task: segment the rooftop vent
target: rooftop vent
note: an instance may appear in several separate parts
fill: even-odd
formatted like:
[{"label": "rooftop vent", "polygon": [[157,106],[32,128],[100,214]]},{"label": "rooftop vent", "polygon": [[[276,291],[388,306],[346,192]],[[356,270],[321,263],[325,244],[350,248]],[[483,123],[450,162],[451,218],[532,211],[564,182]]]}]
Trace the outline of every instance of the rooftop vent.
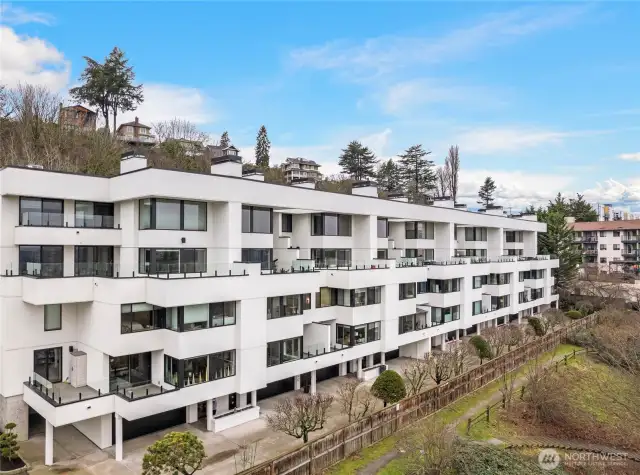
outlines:
[{"label": "rooftop vent", "polygon": [[234,155],[224,155],[222,156],[211,158],[211,174],[225,175],[227,176],[242,177],[242,160],[240,156]]},{"label": "rooftop vent", "polygon": [[42,170],[44,169],[43,165],[35,164],[27,164],[26,167],[32,169],[38,169]]},{"label": "rooftop vent", "polygon": [[128,151],[121,154],[120,163],[120,174],[131,172],[137,170],[144,169],[148,167],[148,163],[145,155],[134,151]]},{"label": "rooftop vent", "polygon": [[355,195],[377,197],[378,195],[377,187],[377,183],[372,181],[357,181],[352,184],[352,194]]}]

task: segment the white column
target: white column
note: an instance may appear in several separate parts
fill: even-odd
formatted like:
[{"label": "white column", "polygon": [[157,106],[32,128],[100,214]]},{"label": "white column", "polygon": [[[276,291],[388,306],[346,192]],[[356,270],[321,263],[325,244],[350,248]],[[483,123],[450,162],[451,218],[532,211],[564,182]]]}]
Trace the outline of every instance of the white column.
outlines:
[{"label": "white column", "polygon": [[349,362],[349,367],[350,365],[349,372],[352,373],[358,372],[357,371],[357,361],[354,359]]},{"label": "white column", "polygon": [[314,371],[311,371],[311,382],[310,393],[312,394],[316,394],[316,370],[312,370]]},{"label": "white column", "polygon": [[476,324],[476,334],[478,335],[482,334],[481,333],[482,322],[478,322],[480,323]]},{"label": "white column", "polygon": [[213,429],[213,413],[212,415],[213,407],[213,400],[209,398],[206,402],[206,430],[208,431],[212,431]]},{"label": "white column", "polygon": [[358,358],[357,361],[357,377],[360,381],[363,377],[362,360],[362,359],[363,358]]},{"label": "white column", "polygon": [[460,330],[458,329],[456,329],[456,341],[460,340]]},{"label": "white column", "polygon": [[339,365],[339,376],[346,376],[347,374],[347,362],[341,362]]},{"label": "white column", "polygon": [[467,328],[464,328],[463,331],[463,337],[466,337],[467,335]]},{"label": "white column", "polygon": [[257,391],[255,390],[254,389],[251,393],[251,398],[252,404],[250,404],[254,407],[257,407]]},{"label": "white column", "polygon": [[115,457],[116,461],[123,461],[123,422],[122,416],[116,413],[115,418],[116,427],[115,428]]},{"label": "white column", "polygon": [[372,367],[374,364],[374,356],[372,353],[371,355],[367,355],[367,367]]},{"label": "white column", "polygon": [[54,429],[52,424],[47,420],[46,421],[45,446],[45,465],[49,466],[53,464],[53,440],[54,434],[53,436]]},{"label": "white column", "polygon": [[301,389],[301,375],[295,375],[294,378],[294,390],[297,390]]},{"label": "white column", "polygon": [[441,351],[446,351],[446,344],[445,337],[446,339],[446,334],[442,333],[444,334],[440,335],[441,345]]},{"label": "white column", "polygon": [[381,352],[381,364],[386,364],[386,354],[383,350],[383,352]]},{"label": "white column", "polygon": [[197,404],[191,404],[186,407],[186,423],[193,423],[197,422],[198,418],[197,409]]},{"label": "white column", "polygon": [[518,312],[518,319],[517,321],[519,325],[522,324],[522,312],[520,312],[522,311]]}]

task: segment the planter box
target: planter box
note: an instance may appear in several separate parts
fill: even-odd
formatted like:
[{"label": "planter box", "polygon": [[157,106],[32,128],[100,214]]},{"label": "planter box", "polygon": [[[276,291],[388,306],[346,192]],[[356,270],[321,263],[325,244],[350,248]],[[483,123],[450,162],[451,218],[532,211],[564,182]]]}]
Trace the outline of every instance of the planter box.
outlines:
[{"label": "planter box", "polygon": [[7,475],[15,475],[24,473],[28,473],[30,467],[20,456],[20,460],[24,463],[24,466],[22,467],[17,468],[9,470],[4,470],[1,466],[0,469],[0,474]]}]

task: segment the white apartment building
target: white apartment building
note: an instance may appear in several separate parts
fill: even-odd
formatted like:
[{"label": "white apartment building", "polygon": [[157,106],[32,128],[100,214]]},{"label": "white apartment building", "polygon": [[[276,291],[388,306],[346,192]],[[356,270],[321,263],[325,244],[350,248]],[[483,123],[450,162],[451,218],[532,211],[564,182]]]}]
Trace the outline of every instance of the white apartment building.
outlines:
[{"label": "white apartment building", "polygon": [[34,426],[45,427],[45,464],[52,464],[55,428],[72,424],[101,449],[115,445],[115,459],[123,458],[123,440],[177,424],[202,420],[208,430],[217,432],[258,418],[261,398],[303,387],[314,393],[317,381],[353,372],[362,380],[375,377],[388,359],[400,356],[418,357],[465,334],[522,318],[557,304],[552,273],[559,261],[536,253],[537,234],[546,228],[532,216],[508,218],[499,209],[481,214],[455,208],[451,201],[441,200],[430,206],[377,198],[375,184],[355,185],[351,196],[314,190],[308,182],[293,186],[264,183],[259,173],[243,178],[240,157],[228,155],[212,160],[211,175],[149,168],[144,157],[129,155],[121,160],[121,175],[107,178],[15,167],[0,169],[0,422],[16,421],[19,436],[26,439]]},{"label": "white apartment building", "polygon": [[583,260],[585,265],[597,268],[603,272],[635,271],[640,263],[640,220],[629,220],[586,222],[574,222],[568,218],[574,233],[575,244],[582,248]]}]

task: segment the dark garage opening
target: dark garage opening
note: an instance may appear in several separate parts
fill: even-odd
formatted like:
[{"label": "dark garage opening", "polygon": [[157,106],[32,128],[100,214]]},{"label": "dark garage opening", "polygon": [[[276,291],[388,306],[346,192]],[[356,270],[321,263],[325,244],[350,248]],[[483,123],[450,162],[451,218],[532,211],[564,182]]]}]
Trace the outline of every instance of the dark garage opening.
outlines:
[{"label": "dark garage opening", "polygon": [[[123,418],[123,441],[129,440],[137,437],[186,423],[186,407],[176,409],[156,414],[146,417],[130,421]],[[115,414],[112,415],[112,441],[115,445],[115,429],[116,425],[115,418]]]}]

